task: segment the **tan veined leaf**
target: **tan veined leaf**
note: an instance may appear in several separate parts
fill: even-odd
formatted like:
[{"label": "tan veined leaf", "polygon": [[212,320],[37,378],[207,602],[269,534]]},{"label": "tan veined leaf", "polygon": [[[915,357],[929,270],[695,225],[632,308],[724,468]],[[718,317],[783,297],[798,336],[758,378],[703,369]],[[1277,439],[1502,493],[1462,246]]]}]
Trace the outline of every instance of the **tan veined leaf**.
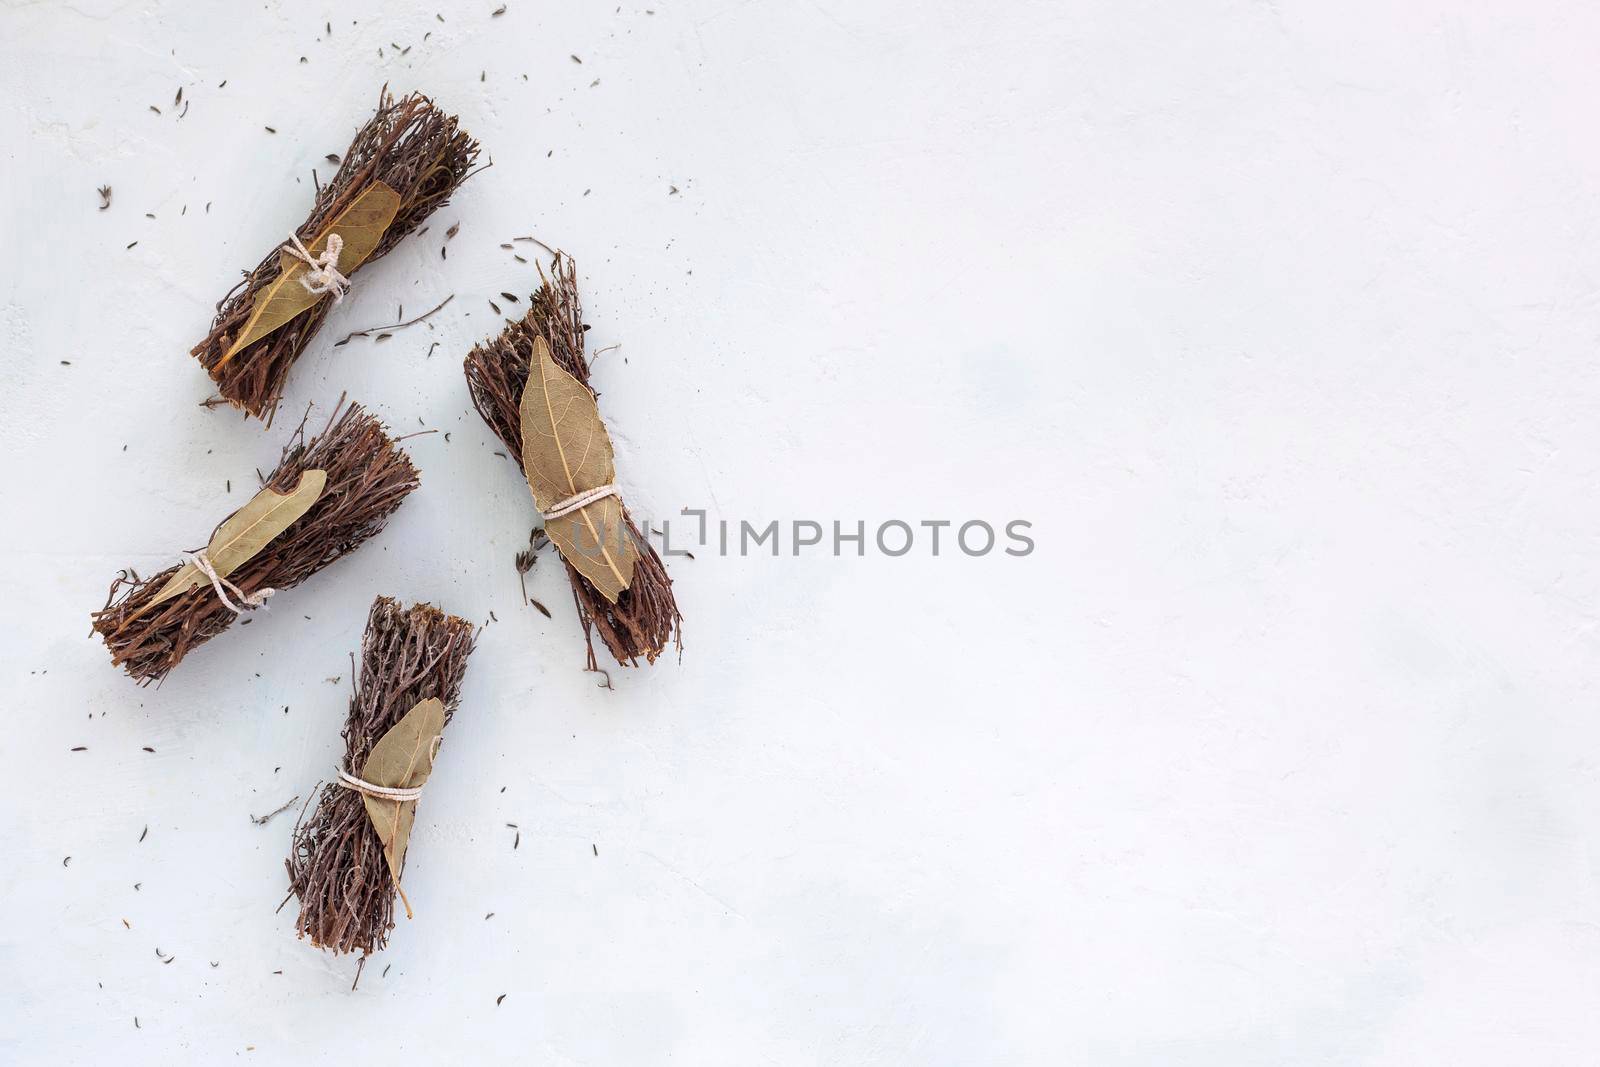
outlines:
[{"label": "tan veined leaf", "polygon": [[[330,233],[338,233],[344,241],[337,268],[347,278],[375,249],[400,208],[400,195],[385,183],[375,182],[329,224],[307,247],[313,257],[322,256]],[[311,269],[296,256],[280,251],[280,274],[255,300],[249,317],[234,342],[218,363],[219,367],[225,364],[240,350],[280,328],[329,294],[312,294],[299,280]]]},{"label": "tan veined leaf", "polygon": [[[529,378],[519,405],[525,471],[537,508],[547,512],[573,495],[611,483],[615,476],[612,445],[591,392],[555,362],[543,337],[536,338]],[[638,551],[624,523],[622,501],[610,495],[545,524],[545,532],[564,557],[612,603],[630,585]]]},{"label": "tan veined leaf", "polygon": [[[373,785],[403,789],[418,788],[425,784],[431,771],[436,740],[441,737],[445,722],[444,706],[438,698],[429,698],[419,702],[398,721],[374,746],[360,772],[361,779]],[[375,797],[362,793],[364,805],[383,846],[385,857],[398,887],[417,802]]]},{"label": "tan veined leaf", "polygon": [[[205,550],[206,557],[218,575],[225,578],[253,557],[297,519],[304,515],[322,494],[327,478],[326,471],[315,469],[303,472],[295,489],[286,495],[265,487],[224,522],[213,535]],[[210,580],[192,563],[184,563],[146,608],[152,607]]]}]

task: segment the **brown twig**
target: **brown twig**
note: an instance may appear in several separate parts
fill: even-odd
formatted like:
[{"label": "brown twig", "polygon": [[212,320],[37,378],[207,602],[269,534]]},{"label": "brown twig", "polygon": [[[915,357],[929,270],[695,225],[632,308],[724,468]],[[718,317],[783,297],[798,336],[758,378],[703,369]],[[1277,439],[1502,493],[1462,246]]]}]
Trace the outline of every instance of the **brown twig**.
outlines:
[{"label": "brown twig", "polygon": [[454,297],[453,293],[442,302],[427,312],[412,319],[394,324],[374,327],[361,330],[353,331],[339,341],[335,343],[333,347],[341,347],[355,337],[363,337],[382,331],[392,331],[405,328],[424,321],[450,303]]},{"label": "brown twig", "polygon": [[[445,115],[426,97],[415,93],[396,100],[384,89],[376,113],[356,135],[335,176],[316,191],[312,212],[295,233],[309,242],[374,183],[382,181],[401,195],[400,210],[363,266],[382,257],[440,207],[471,173],[479,147],[458,125],[457,117]],[[192,351],[215,381],[220,394],[232,404],[271,423],[288,373],[327,317],[335,301],[323,298],[280,328],[226,358],[234,340],[249,319],[256,296],[280,276],[280,253],[276,246],[220,303],[211,330]]]},{"label": "brown twig", "polygon": [[[360,795],[330,783],[323,788],[317,810],[295,828],[291,855],[286,862],[291,894],[301,902],[295,931],[314,945],[338,953],[360,951],[365,956],[383,948],[394,925],[393,904],[398,888]],[[379,596],[371,608],[362,642],[359,682],[351,698],[343,734],[345,767],[362,767],[377,741],[420,701],[437,696],[444,704],[447,724],[455,712],[475,635],[471,623],[423,603],[405,609],[394,599]]]},{"label": "brown twig", "polygon": [[[466,358],[464,368],[474,405],[520,468],[522,463],[520,401],[529,376],[534,339],[543,335],[555,361],[594,393],[584,352],[584,325],[572,257],[558,252],[547,277],[540,267],[541,283],[531,299],[531,308],[521,320],[510,323],[500,335],[475,347]],[[587,579],[564,559],[586,641],[588,670],[599,669],[592,638],[597,633],[619,666],[637,665],[640,656],[652,663],[672,640],[681,654],[681,618],[663,562],[624,508],[624,523],[639,552],[630,586],[612,603]]]},{"label": "brown twig", "polygon": [[260,817],[250,816],[251,822],[257,825],[264,825],[272,819],[286,810],[300,799],[298,793],[279,807]]}]

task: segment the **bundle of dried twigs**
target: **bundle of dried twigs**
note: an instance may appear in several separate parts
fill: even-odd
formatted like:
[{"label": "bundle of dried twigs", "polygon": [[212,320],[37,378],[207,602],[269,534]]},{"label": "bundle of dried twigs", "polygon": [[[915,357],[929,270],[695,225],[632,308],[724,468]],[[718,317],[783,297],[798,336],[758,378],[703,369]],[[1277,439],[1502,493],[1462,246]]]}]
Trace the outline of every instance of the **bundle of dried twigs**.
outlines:
[{"label": "bundle of dried twigs", "polygon": [[[264,589],[282,590],[293,587],[377,534],[403,500],[418,484],[417,470],[376,418],[353,403],[336,412],[323,432],[307,443],[303,419],[263,487],[285,494],[297,488],[305,471],[325,471],[325,488],[309,509],[226,578],[246,598]],[[174,565],[146,580],[126,569],[112,582],[105,607],[93,615],[93,625],[111,652],[113,662],[143,684],[163,678],[192,649],[229,628],[238,616],[209,581],[157,603],[164,586],[181,569]]]},{"label": "bundle of dried twigs", "polygon": [[[540,267],[541,285],[533,295],[529,312],[493,339],[476,346],[466,358],[464,370],[475,407],[518,465],[523,464],[520,406],[529,377],[535,338],[543,337],[555,362],[597,396],[589,382],[590,369],[584,353],[585,333],[573,259],[558,252],[548,276]],[[599,669],[592,638],[596,632],[619,665],[636,665],[640,657],[652,663],[672,640],[681,652],[681,618],[664,564],[624,508],[625,531],[639,551],[631,582],[613,604],[568,561],[564,559],[586,640],[588,669]]]},{"label": "bundle of dried twigs", "polygon": [[[439,110],[427,97],[414,93],[397,100],[384,90],[375,116],[357,133],[332,180],[318,188],[312,212],[295,234],[308,245],[379,181],[398,194],[398,209],[363,262],[379,259],[424,222],[472,172],[479,145],[458,127],[458,119]],[[271,333],[232,352],[257,303],[280,276],[283,259],[277,246],[218,304],[218,312],[208,336],[192,350],[228,402],[270,423],[290,368],[323,323],[335,301],[325,295]]]},{"label": "bundle of dried twigs", "polygon": [[[296,826],[291,857],[286,861],[291,895],[301,902],[295,930],[315,946],[339,953],[359,951],[366,955],[383,948],[394,925],[393,902],[399,889],[360,794],[332,783],[323,788],[316,812]],[[422,603],[405,610],[395,599],[379,597],[371,608],[362,645],[361,664],[344,731],[346,768],[360,768],[381,738],[420,701],[436,698],[443,703],[446,723],[454,713],[475,636],[472,624]]]}]

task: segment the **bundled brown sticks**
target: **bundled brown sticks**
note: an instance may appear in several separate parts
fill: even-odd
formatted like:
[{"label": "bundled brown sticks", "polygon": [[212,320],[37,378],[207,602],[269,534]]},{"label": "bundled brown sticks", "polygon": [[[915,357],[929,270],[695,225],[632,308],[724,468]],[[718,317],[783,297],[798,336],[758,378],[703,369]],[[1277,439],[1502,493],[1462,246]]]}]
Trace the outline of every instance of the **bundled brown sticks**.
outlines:
[{"label": "bundled brown sticks", "polygon": [[544,276],[523,320],[509,324],[499,336],[474,348],[465,360],[465,373],[476,409],[526,474],[538,505],[546,512],[545,531],[562,553],[586,639],[588,669],[599,669],[592,639],[596,632],[619,665],[636,665],[640,657],[652,663],[673,639],[681,650],[681,618],[664,565],[617,496],[609,439],[599,418],[584,349],[585,331],[572,259],[558,253],[549,276]]},{"label": "bundled brown sticks", "polygon": [[303,421],[258,495],[218,526],[206,548],[181,565],[170,567],[147,579],[125,570],[112,582],[105,607],[93,615],[93,625],[111,651],[112,661],[144,684],[163,678],[189,651],[229,628],[241,611],[299,583],[356,548],[381,530],[402,501],[418,484],[417,470],[376,418],[353,404],[336,413],[322,433],[307,443]]},{"label": "bundled brown sticks", "polygon": [[411,914],[399,881],[417,800],[392,799],[389,793],[408,786],[419,792],[438,751],[443,728],[455,711],[475,635],[471,624],[423,603],[404,610],[395,599],[379,597],[371,608],[361,650],[361,665],[344,730],[345,752],[339,780],[324,787],[315,813],[296,827],[287,866],[291,895],[300,900],[297,935],[336,953],[360,951],[364,956],[383,948],[394,925],[393,904],[397,893]]},{"label": "bundled brown sticks", "polygon": [[[384,90],[375,116],[357,133],[332,180],[318,188],[311,213],[294,234],[302,248],[287,240],[273,249],[220,303],[210,333],[192,350],[229,403],[270,422],[290,368],[319,329],[350,277],[360,266],[383,256],[425,221],[471,173],[479,145],[458,127],[458,118],[446,114],[416,93],[396,100]],[[320,273],[320,266],[330,266],[336,274]]]}]

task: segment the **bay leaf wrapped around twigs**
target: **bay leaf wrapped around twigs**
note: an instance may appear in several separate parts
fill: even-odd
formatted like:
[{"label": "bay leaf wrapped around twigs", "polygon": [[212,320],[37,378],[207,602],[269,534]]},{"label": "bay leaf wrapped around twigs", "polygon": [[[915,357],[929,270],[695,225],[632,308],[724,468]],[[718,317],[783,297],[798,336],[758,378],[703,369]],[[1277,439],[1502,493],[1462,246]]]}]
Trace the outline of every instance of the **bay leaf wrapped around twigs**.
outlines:
[{"label": "bay leaf wrapped around twigs", "polygon": [[[360,770],[359,777],[364,781],[380,787],[396,789],[417,789],[424,785],[430,775],[445,721],[444,706],[436,696],[420,701],[377,741]],[[397,799],[362,792],[363,803],[383,847],[385,860],[398,887],[417,803],[415,799]]]},{"label": "bay leaf wrapped around twigs", "polygon": [[[326,471],[314,469],[302,472],[293,491],[282,493],[266,486],[242,508],[222,523],[211,538],[204,552],[214,574],[225,579],[261,550],[308,510],[320,496],[326,484]],[[151,608],[191,589],[207,584],[209,579],[194,562],[185,562],[149,603]]]},{"label": "bay leaf wrapped around twigs", "polygon": [[[416,93],[397,99],[382,91],[376,113],[356,134],[333,177],[318,188],[310,215],[294,232],[314,256],[323,253],[329,233],[339,232],[344,245],[336,268],[348,278],[363,265],[383,257],[439,208],[472,172],[479,145],[426,97]],[[322,325],[335,302],[330,293],[312,294],[300,282],[307,265],[282,250],[289,240],[286,227],[284,238],[220,301],[210,333],[191,351],[212,377],[223,400],[269,422],[281,397],[287,374]]]},{"label": "bay leaf wrapped around twigs", "polygon": [[547,514],[544,530],[563,556],[612,604],[630,586],[639,553],[623,522],[623,504],[617,495],[605,495],[562,515],[548,515],[569,500],[612,484],[615,476],[612,445],[593,393],[554,361],[544,336],[534,337],[529,377],[519,406],[524,470],[538,508]]},{"label": "bay leaf wrapped around twigs", "polygon": [[[269,588],[281,594],[355,549],[380,531],[403,500],[418,484],[417,469],[376,418],[355,404],[340,405],[322,432],[307,442],[303,420],[258,495],[219,524],[208,543],[210,563],[230,589],[249,600]],[[127,569],[111,583],[105,607],[93,615],[93,627],[105,642],[114,662],[143,684],[160,679],[195,648],[232,626],[239,614],[222,600],[212,582],[185,562],[144,579]],[[284,523],[278,530],[253,524],[257,511]],[[243,544],[233,538],[242,530],[256,533]]]},{"label": "bay leaf wrapped around twigs", "polygon": [[[548,276],[540,268],[541,282],[525,316],[467,354],[464,370],[475,407],[523,472],[541,511],[614,480],[611,443],[600,417],[584,348],[584,325],[572,258],[558,253]],[[655,661],[671,641],[681,650],[681,617],[663,561],[633,520],[621,498],[613,494],[547,523],[544,530],[561,551],[586,641],[588,669],[598,669],[593,637],[597,634],[619,666]]]},{"label": "bay leaf wrapped around twigs", "polygon": [[[392,223],[400,206],[400,194],[379,180],[368,187],[308,245],[307,252],[320,262],[334,236],[340,237],[340,252],[335,267],[348,278],[373,253]],[[330,293],[315,293],[303,282],[311,267],[305,260],[287,250],[279,249],[279,275],[258,293],[253,301],[250,316],[218,363],[219,368],[233,358],[235,354],[281,327],[318,302],[330,298]]]},{"label": "bay leaf wrapped around twigs", "polygon": [[[476,634],[471,623],[423,603],[404,609],[398,601],[379,596],[371,608],[362,640],[359,671],[343,732],[343,766],[371,785],[401,788],[419,787],[428,779],[445,725],[453,718]],[[296,933],[318,947],[338,953],[358,951],[366,955],[383,948],[394,925],[394,901],[397,894],[411,911],[399,887],[418,799],[399,802],[368,796],[332,781],[322,789],[315,809],[296,826],[287,867],[291,896],[299,899]]]}]

